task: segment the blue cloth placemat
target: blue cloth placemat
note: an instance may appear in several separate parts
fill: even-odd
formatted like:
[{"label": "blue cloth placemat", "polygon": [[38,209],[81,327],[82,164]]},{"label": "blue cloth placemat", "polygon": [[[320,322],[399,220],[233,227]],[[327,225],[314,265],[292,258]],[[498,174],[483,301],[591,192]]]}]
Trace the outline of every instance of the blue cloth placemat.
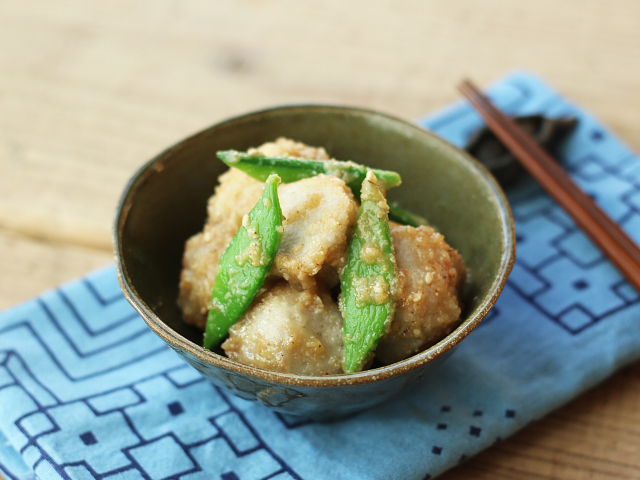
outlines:
[{"label": "blue cloth placemat", "polygon": [[[640,303],[637,294],[573,223],[535,184],[528,182],[509,193],[516,222],[518,253],[515,267],[495,308],[446,363],[415,389],[397,399],[342,422],[319,424],[274,413],[259,404],[238,399],[210,385],[153,334],[121,295],[112,266],[0,314],[0,472],[9,479],[182,479],[186,480],[317,479],[429,479],[509,435],[604,379],[620,366],[640,358]],[[638,158],[592,117],[573,106],[532,75],[515,72],[491,88],[492,99],[509,114],[542,113],[553,116],[568,114],[579,117],[580,124],[564,148],[565,164],[573,177],[636,241],[640,239],[640,164]],[[460,146],[482,122],[469,106],[461,102],[419,122]]]}]

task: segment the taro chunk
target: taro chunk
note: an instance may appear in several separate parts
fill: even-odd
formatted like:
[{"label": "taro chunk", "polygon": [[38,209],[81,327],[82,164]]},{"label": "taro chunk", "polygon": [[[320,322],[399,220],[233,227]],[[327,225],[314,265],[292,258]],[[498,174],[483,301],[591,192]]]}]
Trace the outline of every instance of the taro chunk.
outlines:
[{"label": "taro chunk", "polygon": [[391,232],[399,274],[400,295],[397,303],[395,316],[389,333],[380,343],[376,351],[377,358],[384,364],[398,362],[415,354],[436,343],[447,335],[457,326],[461,311],[459,293],[465,281],[466,271],[460,255],[446,244],[442,235],[433,231],[431,227],[422,226],[418,228],[391,224]]},{"label": "taro chunk", "polygon": [[229,338],[221,345],[229,358],[240,363],[276,372],[313,376],[337,374],[342,373],[343,342],[342,337],[342,317],[336,303],[326,291],[318,289],[299,290],[283,281],[260,296],[243,316],[229,331]]}]

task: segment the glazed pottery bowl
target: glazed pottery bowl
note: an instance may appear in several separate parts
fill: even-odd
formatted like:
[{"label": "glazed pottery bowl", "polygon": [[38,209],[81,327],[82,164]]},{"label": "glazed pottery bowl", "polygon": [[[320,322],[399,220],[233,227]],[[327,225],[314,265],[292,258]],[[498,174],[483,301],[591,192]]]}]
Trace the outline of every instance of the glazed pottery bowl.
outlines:
[{"label": "glazed pottery bowl", "polygon": [[[513,220],[504,194],[491,175],[476,161],[441,138],[410,123],[376,112],[354,108],[327,106],[292,106],[270,109],[234,118],[215,125],[173,146],[144,165],[129,182],[120,202],[115,223],[115,247],[119,279],[125,296],[153,330],[173,349],[214,384],[246,399],[257,400],[277,411],[319,419],[332,419],[367,408],[403,391],[425,377],[451,353],[456,345],[476,327],[498,298],[514,261],[515,247]],[[350,375],[313,377],[271,372],[240,364],[201,347],[202,332],[184,323],[176,303],[183,250],[186,239],[202,229],[205,220],[207,199],[213,192],[218,176],[228,168],[214,156],[216,151],[227,149],[245,150],[281,136],[289,137],[313,146],[324,146],[332,157],[399,172],[404,180],[401,187],[390,190],[388,198],[399,202],[401,206],[425,217],[463,257],[470,275],[463,294],[464,308],[460,325],[444,339],[427,350],[398,363]]]}]

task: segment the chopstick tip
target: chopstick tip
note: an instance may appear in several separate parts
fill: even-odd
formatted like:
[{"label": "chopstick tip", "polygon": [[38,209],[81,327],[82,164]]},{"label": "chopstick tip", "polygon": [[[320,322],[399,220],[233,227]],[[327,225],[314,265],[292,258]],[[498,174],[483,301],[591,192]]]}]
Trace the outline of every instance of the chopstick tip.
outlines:
[{"label": "chopstick tip", "polygon": [[467,77],[464,77],[458,86],[458,89],[463,93],[467,92],[480,93],[480,91],[475,85],[471,79]]}]

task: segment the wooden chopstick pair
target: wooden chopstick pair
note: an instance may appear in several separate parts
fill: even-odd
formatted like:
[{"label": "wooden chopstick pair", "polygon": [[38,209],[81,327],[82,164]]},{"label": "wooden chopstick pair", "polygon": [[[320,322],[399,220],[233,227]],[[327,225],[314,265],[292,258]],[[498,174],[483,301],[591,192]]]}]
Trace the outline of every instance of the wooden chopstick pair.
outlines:
[{"label": "wooden chopstick pair", "polygon": [[559,164],[552,159],[518,124],[502,113],[469,81],[465,80],[458,87],[484,119],[491,130],[547,192],[574,220],[635,288],[640,292],[640,249],[626,234],[623,230],[602,211],[589,196],[582,191],[570,178]]}]

